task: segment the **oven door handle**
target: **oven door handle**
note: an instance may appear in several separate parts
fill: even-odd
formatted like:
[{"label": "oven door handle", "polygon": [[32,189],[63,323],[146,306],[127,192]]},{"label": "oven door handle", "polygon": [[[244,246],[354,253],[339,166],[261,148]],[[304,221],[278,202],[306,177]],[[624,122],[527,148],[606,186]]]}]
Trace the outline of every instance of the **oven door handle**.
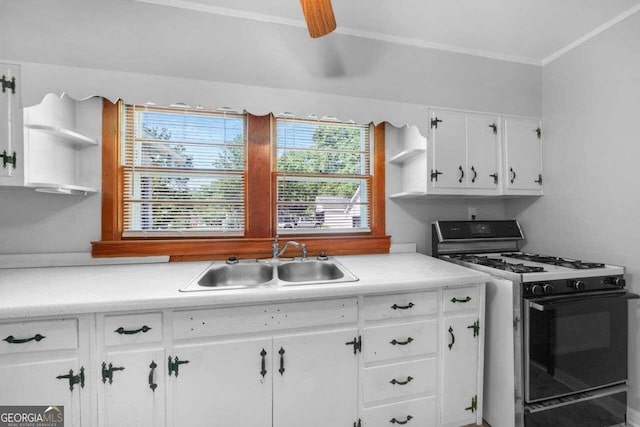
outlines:
[{"label": "oven door handle", "polygon": [[582,304],[586,302],[592,303],[596,301],[613,302],[623,301],[635,299],[640,299],[640,295],[624,292],[626,293],[617,293],[613,294],[581,296],[576,298],[552,299],[544,299],[550,302],[538,302],[530,300],[528,303],[529,307],[538,311],[545,311],[555,309],[559,307],[563,307]]}]

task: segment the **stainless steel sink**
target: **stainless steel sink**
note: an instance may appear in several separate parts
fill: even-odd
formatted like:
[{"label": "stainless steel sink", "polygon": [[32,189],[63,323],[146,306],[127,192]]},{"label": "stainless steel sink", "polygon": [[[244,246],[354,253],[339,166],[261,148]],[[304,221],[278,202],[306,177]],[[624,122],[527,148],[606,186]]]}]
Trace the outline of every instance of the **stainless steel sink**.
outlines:
[{"label": "stainless steel sink", "polygon": [[244,289],[262,287],[272,287],[294,285],[306,285],[351,282],[359,281],[357,277],[350,272],[336,260],[330,258],[326,260],[300,260],[282,261],[264,260],[242,261],[235,264],[227,264],[223,262],[214,262],[208,268],[185,287],[179,290],[183,292],[213,290]]},{"label": "stainless steel sink", "polygon": [[274,274],[274,270],[272,266],[268,264],[253,262],[255,263],[241,263],[229,265],[223,263],[211,266],[197,281],[197,286],[208,288],[224,288],[226,289],[252,287],[261,285],[273,280]]},{"label": "stainless steel sink", "polygon": [[345,274],[334,262],[326,261],[306,261],[302,262],[287,262],[277,266],[277,274],[279,279],[283,281],[300,283],[301,282],[320,282],[335,281],[344,278]]}]

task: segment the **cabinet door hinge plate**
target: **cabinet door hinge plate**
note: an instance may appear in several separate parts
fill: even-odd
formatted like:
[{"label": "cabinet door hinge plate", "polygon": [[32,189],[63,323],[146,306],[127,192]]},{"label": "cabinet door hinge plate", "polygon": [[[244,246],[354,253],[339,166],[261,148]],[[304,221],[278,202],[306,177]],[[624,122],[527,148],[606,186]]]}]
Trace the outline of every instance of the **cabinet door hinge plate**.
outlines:
[{"label": "cabinet door hinge plate", "polygon": [[352,345],[354,346],[353,350],[354,354],[357,354],[358,351],[362,352],[362,338],[361,336],[357,336],[359,337],[355,338],[351,341],[345,343],[345,345]]},{"label": "cabinet door hinge plate", "polygon": [[10,89],[12,94],[15,94],[16,85],[16,81],[15,77],[10,78],[12,79],[7,79],[5,75],[2,75],[2,79],[1,77],[0,82],[2,88],[2,92],[5,93],[7,89]]}]

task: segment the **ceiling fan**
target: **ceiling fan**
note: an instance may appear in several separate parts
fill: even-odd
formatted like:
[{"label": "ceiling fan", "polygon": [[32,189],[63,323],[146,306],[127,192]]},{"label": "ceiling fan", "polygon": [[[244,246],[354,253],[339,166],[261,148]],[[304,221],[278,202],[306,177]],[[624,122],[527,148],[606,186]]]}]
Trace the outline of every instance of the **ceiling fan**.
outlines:
[{"label": "ceiling fan", "polygon": [[313,38],[318,38],[330,33],[336,29],[336,23],[331,2],[331,0],[300,0],[303,13],[306,21],[310,36]]}]

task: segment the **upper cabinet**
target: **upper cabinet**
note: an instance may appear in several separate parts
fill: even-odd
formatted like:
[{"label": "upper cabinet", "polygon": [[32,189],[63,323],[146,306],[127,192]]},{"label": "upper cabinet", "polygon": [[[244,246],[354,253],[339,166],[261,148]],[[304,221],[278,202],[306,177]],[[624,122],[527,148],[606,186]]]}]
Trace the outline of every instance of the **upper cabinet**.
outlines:
[{"label": "upper cabinet", "polygon": [[499,116],[440,110],[430,110],[430,125],[427,192],[431,194],[488,195],[500,195],[500,188],[496,177],[499,172],[499,143],[498,132]]},{"label": "upper cabinet", "polygon": [[543,184],[542,163],[542,126],[540,120],[514,117],[503,117],[504,167],[505,174],[504,185],[504,194],[509,195],[542,195]]},{"label": "upper cabinet", "polygon": [[[403,128],[397,133],[402,151],[389,159],[389,163],[401,165],[401,191],[391,194],[390,198],[401,198],[431,196],[533,196],[542,195],[542,164],[541,123],[539,119],[513,117],[457,110],[430,109],[428,118],[430,127],[428,140],[421,136],[416,128]],[[427,147],[421,150],[415,147]]]},{"label": "upper cabinet", "polygon": [[20,70],[18,65],[6,64],[0,64],[0,185],[21,185],[22,181],[23,162],[22,149],[22,120],[21,111],[19,107],[20,87]]}]

